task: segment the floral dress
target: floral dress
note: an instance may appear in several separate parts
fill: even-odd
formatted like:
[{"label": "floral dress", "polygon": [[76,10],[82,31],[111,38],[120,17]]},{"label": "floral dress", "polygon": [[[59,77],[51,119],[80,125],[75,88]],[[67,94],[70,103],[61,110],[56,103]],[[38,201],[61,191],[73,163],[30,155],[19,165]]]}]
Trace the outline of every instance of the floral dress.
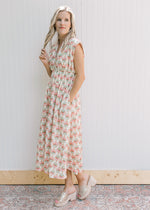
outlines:
[{"label": "floral dress", "polygon": [[48,174],[50,178],[63,179],[67,178],[67,169],[71,170],[76,175],[80,172],[82,172],[82,143],[81,120],[81,113],[80,96],[78,91],[71,104],[70,102],[70,92],[72,88],[75,76],[75,71],[73,59],[76,45],[81,42],[78,38],[74,37],[69,40],[65,48],[60,47],[60,48],[57,54],[58,44],[53,44],[49,56],[49,63],[52,73],[45,92],[45,96],[42,110],[42,114],[40,124],[40,129],[38,141],[37,145],[36,162],[36,171],[43,171]]}]

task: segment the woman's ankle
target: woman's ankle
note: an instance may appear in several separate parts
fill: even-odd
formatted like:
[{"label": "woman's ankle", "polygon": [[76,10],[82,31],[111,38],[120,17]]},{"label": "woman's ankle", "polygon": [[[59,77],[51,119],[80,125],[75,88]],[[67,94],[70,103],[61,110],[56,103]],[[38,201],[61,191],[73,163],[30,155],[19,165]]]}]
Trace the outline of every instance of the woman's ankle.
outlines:
[{"label": "woman's ankle", "polygon": [[85,174],[80,175],[77,177],[78,183],[79,185],[83,185],[86,184],[89,176],[87,173],[83,173]]},{"label": "woman's ankle", "polygon": [[79,181],[83,181],[85,179],[86,175],[86,173],[81,172],[83,173],[78,173],[78,175],[76,175],[77,180]]},{"label": "woman's ankle", "polygon": [[73,184],[71,185],[65,185],[64,190],[64,191],[68,193],[72,193],[76,191],[76,189],[74,185]]}]

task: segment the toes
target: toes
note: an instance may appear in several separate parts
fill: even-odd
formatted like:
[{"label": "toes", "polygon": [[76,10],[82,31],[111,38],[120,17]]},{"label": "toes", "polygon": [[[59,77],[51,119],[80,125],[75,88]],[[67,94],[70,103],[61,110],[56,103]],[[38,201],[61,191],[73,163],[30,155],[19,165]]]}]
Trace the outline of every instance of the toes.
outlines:
[{"label": "toes", "polygon": [[80,194],[77,194],[78,199],[80,196]]}]

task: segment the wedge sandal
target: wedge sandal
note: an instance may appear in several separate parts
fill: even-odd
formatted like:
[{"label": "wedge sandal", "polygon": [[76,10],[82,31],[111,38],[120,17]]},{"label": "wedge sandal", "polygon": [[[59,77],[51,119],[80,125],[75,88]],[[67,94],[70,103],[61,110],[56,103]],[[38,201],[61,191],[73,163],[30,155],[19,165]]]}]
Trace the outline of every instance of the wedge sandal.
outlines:
[{"label": "wedge sandal", "polygon": [[90,175],[88,181],[87,185],[83,185],[79,186],[79,191],[77,197],[82,200],[83,199],[84,199],[89,195],[91,191],[91,187],[96,185],[96,181],[97,182],[95,178],[94,177]]},{"label": "wedge sandal", "polygon": [[60,198],[56,199],[54,204],[56,205],[54,206],[58,206],[57,207],[66,205],[68,202],[68,201],[72,200],[70,201],[76,200],[77,192],[75,191],[74,193],[68,194],[67,193],[63,191],[59,197]]}]

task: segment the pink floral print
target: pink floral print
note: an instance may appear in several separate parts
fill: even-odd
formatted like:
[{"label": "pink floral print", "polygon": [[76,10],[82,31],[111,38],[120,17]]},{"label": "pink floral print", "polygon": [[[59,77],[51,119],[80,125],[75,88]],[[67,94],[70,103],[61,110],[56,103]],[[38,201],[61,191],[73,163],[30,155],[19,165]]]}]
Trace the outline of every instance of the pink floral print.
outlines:
[{"label": "pink floral print", "polygon": [[81,42],[77,37],[70,39],[64,50],[61,48],[61,46],[56,56],[58,45],[54,44],[51,49],[49,54],[49,58],[50,66],[52,73],[45,92],[45,96],[42,110],[42,114],[40,124],[40,128],[39,137],[37,145],[36,162],[36,166],[35,170],[39,171],[43,171],[48,174],[50,178],[63,179],[67,177],[66,173],[67,169],[71,170],[75,175],[82,171],[83,162],[82,161],[82,143],[81,120],[81,111],[80,96],[78,91],[71,104],[70,101],[70,93],[73,83],[75,76],[75,72],[73,59],[76,45]]}]

